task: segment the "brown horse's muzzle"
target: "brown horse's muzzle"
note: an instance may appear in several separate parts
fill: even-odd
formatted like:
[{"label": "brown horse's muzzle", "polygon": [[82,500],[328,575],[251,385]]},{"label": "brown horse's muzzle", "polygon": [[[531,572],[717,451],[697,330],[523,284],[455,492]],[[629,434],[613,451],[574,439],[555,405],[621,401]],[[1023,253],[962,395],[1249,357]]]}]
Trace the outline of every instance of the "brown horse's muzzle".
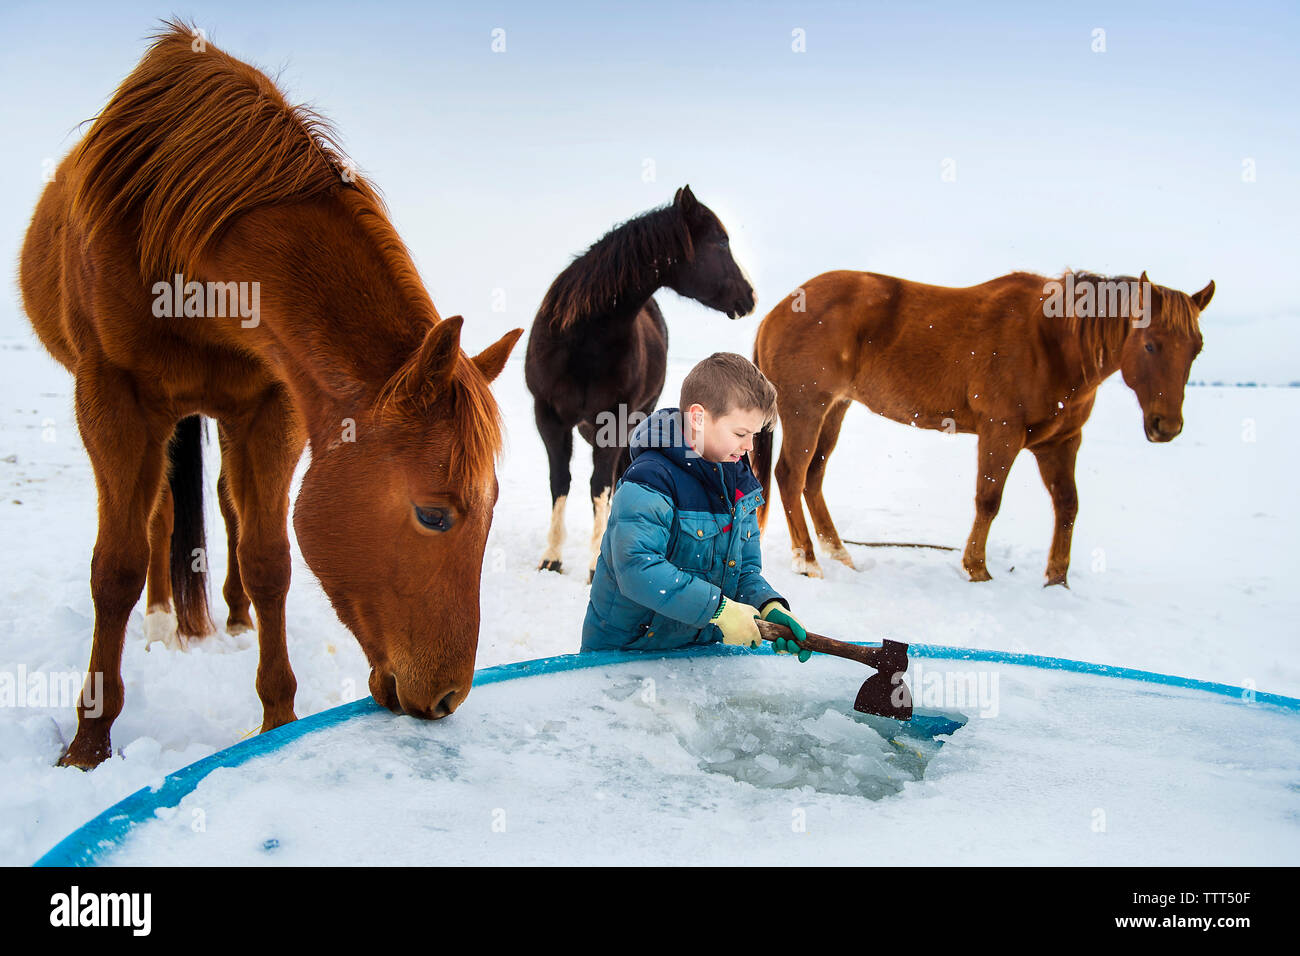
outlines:
[{"label": "brown horse's muzzle", "polygon": [[427,696],[411,690],[410,686],[404,686],[393,673],[372,668],[369,683],[371,693],[376,702],[394,712],[404,714],[422,719],[439,719],[452,713],[466,697],[467,693],[456,686],[440,687]]},{"label": "brown horse's muzzle", "polygon": [[1181,417],[1169,417],[1157,415],[1150,415],[1145,418],[1144,423],[1145,434],[1149,442],[1158,443],[1170,441],[1182,432],[1183,424]]}]

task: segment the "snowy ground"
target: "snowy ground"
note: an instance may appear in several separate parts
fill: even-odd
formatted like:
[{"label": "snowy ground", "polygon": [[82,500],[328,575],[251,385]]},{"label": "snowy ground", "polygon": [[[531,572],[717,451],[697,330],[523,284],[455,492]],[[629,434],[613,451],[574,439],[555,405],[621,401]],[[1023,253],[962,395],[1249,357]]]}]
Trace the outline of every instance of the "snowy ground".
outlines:
[{"label": "snowy ground", "polygon": [[[968,584],[955,553],[851,547],[858,571],[824,560],[825,580],[804,579],[790,572],[788,537],[779,510],[774,511],[763,546],[768,576],[810,628],[845,639],[907,641],[1030,652],[1142,668],[1300,696],[1300,665],[1294,650],[1300,612],[1291,546],[1300,527],[1294,488],[1293,423],[1300,412],[1300,388],[1190,388],[1183,435],[1167,446],[1146,443],[1135,397],[1116,376],[1103,387],[1079,459],[1080,512],[1075,532],[1070,590],[1040,587],[1051,533],[1051,505],[1030,455],[1018,459],[988,545],[992,583]],[[120,754],[90,774],[52,766],[76,727],[73,706],[44,706],[32,698],[0,711],[0,864],[28,864],[82,822],[143,785],[237,740],[259,725],[255,636],[220,637],[188,653],[144,648],[142,603],[129,623],[124,661],[126,704],[112,735]],[[0,676],[83,672],[88,660],[92,618],[87,573],[97,518],[93,479],[72,418],[70,377],[29,338],[0,339],[0,589]],[[499,503],[485,558],[478,666],[577,651],[584,606],[591,510],[583,500],[591,461],[578,441],[564,560],[571,574],[537,574],[549,516],[544,449],[534,430],[520,361],[512,361],[495,387],[509,427]],[[827,478],[827,499],[843,537],[963,545],[973,514],[975,439],[909,429],[853,407]],[[297,714],[310,714],[365,695],[368,667],[297,553],[289,601],[289,652],[298,681]],[[660,405],[671,405],[690,362],[676,361]],[[224,576],[223,536],[210,532],[212,580]],[[217,529],[214,441],[210,458],[209,530]],[[471,694],[463,715],[470,721],[480,698]],[[747,354],[752,335],[747,331],[733,348]]]}]

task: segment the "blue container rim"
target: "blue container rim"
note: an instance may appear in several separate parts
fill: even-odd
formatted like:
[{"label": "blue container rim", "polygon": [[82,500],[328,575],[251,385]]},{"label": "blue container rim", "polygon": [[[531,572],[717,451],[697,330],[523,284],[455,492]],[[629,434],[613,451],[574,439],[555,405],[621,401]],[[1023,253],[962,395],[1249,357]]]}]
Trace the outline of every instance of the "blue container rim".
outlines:
[{"label": "blue container rim", "polygon": [[[159,788],[143,787],[71,832],[32,865],[39,867],[80,867],[97,865],[101,857],[119,847],[134,826],[153,817],[157,808],[177,806],[208,774],[219,768],[237,766],[280,748],[304,736],[371,713],[389,713],[369,696],[304,718],[237,743],[168,774]],[[1252,705],[1265,704],[1300,714],[1300,699],[1237,686],[1122,667],[1033,654],[926,644],[909,644],[909,657],[996,663],[1089,674],[1198,690],[1235,698]],[[475,671],[473,686],[572,670],[677,657],[701,657],[774,652],[768,643],[757,651],[717,644],[679,649],[641,652],[603,651],[561,655],[494,666]],[[869,642],[849,642],[869,646],[880,646]]]}]

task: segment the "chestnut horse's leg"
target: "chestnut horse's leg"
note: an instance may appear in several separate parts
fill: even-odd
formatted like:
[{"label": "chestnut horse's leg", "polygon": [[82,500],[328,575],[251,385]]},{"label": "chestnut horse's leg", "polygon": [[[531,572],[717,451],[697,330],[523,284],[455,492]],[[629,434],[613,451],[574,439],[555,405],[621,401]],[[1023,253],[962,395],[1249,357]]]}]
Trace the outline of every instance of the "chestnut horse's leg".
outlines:
[{"label": "chestnut horse's leg", "polygon": [[809,466],[818,443],[824,412],[831,397],[799,394],[799,407],[781,406],[782,448],[774,471],[787,520],[791,541],[793,571],[820,579],[824,576],[815,554],[803,511],[803,499]]},{"label": "chestnut horse's leg", "polygon": [[987,572],[985,551],[989,528],[999,509],[1007,475],[1018,453],[1024,446],[1025,435],[1022,427],[983,425],[978,428],[978,455],[975,502],[976,516],[963,556],[963,566],[973,581],[989,581],[992,576]]},{"label": "chestnut horse's leg", "polygon": [[170,559],[171,539],[174,520],[174,505],[169,483],[164,479],[150,519],[149,532],[150,559],[147,578],[146,609],[144,624],[146,647],[159,641],[172,650],[182,647],[182,639],[178,632],[178,624],[172,602]]},{"label": "chestnut horse's leg", "polygon": [[571,483],[570,465],[573,447],[572,428],[565,425],[547,402],[535,398],[535,422],[546,449],[548,457],[552,510],[546,549],[538,566],[539,570],[561,571],[562,566],[562,548],[565,530],[564,521],[565,506]]},{"label": "chestnut horse's leg", "polygon": [[1082,432],[1077,432],[1067,438],[1033,449],[1043,481],[1052,498],[1055,517],[1055,527],[1046,572],[1045,586],[1060,584],[1068,587],[1067,578],[1073,529],[1078,507],[1077,489],[1075,479],[1075,465]]},{"label": "chestnut horse's leg", "polygon": [[851,404],[851,398],[833,403],[822,423],[817,445],[808,469],[805,485],[805,496],[811,518],[819,540],[832,558],[841,562],[851,569],[855,569],[852,559],[835,529],[823,496],[822,485],[829,456],[835,447],[844,417]]},{"label": "chestnut horse's leg", "polygon": [[136,385],[126,373],[92,360],[81,363],[76,369],[75,406],[79,430],[95,473],[98,495],[98,532],[91,563],[91,589],[95,612],[92,648],[86,681],[78,702],[78,728],[73,740],[59,760],[59,765],[92,768],[111,755],[110,727],[122,709],[124,690],[120,667],[127,621],[144,588],[150,563],[149,526],[164,479],[166,448],[175,422],[147,414],[138,402]]},{"label": "chestnut horse's leg", "polygon": [[228,564],[223,596],[228,608],[227,633],[237,635],[252,630],[254,626],[250,614],[250,603],[242,583],[238,557],[239,525],[238,514],[230,491],[227,458],[230,453],[229,442],[224,426],[218,423],[218,437],[222,460],[218,483],[219,506],[226,529]]},{"label": "chestnut horse's leg", "polygon": [[289,490],[292,474],[305,445],[304,429],[283,386],[277,385],[262,393],[260,400],[238,419],[223,421],[227,439],[223,449],[223,470],[228,477],[229,494],[239,517],[236,554],[242,583],[256,612],[259,641],[259,661],[256,684],[264,712],[263,732],[297,719],[293,709],[296,681],[286,652],[285,601],[290,582],[291,562],[288,529]]}]

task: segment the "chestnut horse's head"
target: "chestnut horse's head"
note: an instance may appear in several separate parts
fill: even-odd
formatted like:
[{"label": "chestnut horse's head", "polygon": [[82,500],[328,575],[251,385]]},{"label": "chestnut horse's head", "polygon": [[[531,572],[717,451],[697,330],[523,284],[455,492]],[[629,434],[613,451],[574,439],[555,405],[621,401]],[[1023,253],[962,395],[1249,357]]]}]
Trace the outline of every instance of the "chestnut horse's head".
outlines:
[{"label": "chestnut horse's head", "polygon": [[514,330],[473,359],[459,348],[462,319],[458,316],[434,323],[417,349],[383,389],[351,435],[314,451],[294,509],[294,526],[301,550],[344,624],[356,635],[371,665],[369,688],[378,703],[417,717],[438,718],[451,713],[468,695],[473,675],[479,627],[479,584],[485,545],[498,492],[494,463],[501,444],[500,413],[488,385],[501,370],[522,329]]},{"label": "chestnut horse's head", "polygon": [[1125,339],[1120,356],[1120,366],[1124,381],[1136,394],[1143,413],[1145,435],[1150,442],[1167,442],[1177,436],[1183,428],[1182,406],[1191,364],[1204,344],[1197,319],[1215,293],[1214,281],[1193,295],[1151,284],[1143,271],[1140,282],[1140,307],[1134,312],[1133,327]]},{"label": "chestnut horse's head", "polygon": [[685,227],[685,260],[677,263],[665,283],[679,294],[693,299],[734,319],[747,315],[753,311],[757,300],[752,285],[732,255],[727,232],[716,215],[696,199],[688,185],[677,191],[672,205]]}]

